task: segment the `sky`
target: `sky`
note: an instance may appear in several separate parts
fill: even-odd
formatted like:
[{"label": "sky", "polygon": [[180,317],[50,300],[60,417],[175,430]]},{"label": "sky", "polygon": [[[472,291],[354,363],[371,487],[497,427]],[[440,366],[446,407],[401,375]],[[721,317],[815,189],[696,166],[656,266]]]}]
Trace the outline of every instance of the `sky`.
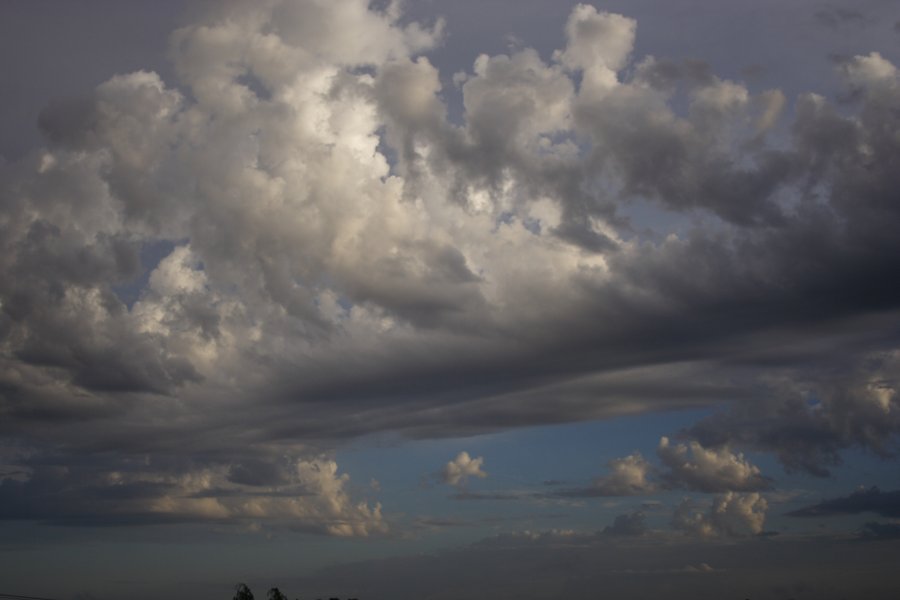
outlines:
[{"label": "sky", "polygon": [[900,9],[895,2],[640,0],[581,3],[553,0],[416,1],[318,0],[5,0],[0,6],[0,530],[0,593],[60,600],[230,598],[241,581],[261,597],[275,585],[290,598],[428,599],[499,598],[888,599],[900,588],[900,318]]}]

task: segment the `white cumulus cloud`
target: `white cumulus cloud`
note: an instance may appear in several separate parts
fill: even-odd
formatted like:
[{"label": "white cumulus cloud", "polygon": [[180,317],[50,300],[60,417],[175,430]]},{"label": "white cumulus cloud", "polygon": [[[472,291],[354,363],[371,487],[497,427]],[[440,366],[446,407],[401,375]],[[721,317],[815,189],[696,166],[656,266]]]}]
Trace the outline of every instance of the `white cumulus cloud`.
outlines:
[{"label": "white cumulus cloud", "polygon": [[674,528],[699,537],[738,537],[758,534],[763,531],[768,504],[765,498],[756,492],[743,494],[731,492],[714,497],[711,507],[704,511],[698,508],[694,502],[686,499],[673,512],[672,523]]},{"label": "white cumulus cloud", "polygon": [[463,451],[458,454],[456,458],[448,462],[441,471],[441,478],[444,483],[455,486],[463,485],[469,477],[485,478],[487,475],[481,468],[484,461],[483,457],[472,458],[467,452]]},{"label": "white cumulus cloud", "polygon": [[664,476],[668,483],[675,486],[705,492],[750,491],[769,488],[769,481],[763,477],[759,468],[751,463],[740,453],[733,453],[726,447],[707,449],[696,441],[691,441],[687,444],[672,444],[667,437],[661,437],[658,447],[657,453],[661,461],[668,469]]}]

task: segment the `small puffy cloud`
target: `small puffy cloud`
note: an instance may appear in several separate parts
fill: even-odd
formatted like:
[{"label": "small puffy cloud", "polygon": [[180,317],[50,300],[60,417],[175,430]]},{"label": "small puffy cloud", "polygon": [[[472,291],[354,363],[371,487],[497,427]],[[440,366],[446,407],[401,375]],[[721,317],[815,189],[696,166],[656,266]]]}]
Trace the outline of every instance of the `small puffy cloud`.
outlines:
[{"label": "small puffy cloud", "polygon": [[448,462],[441,471],[441,480],[445,483],[454,486],[460,486],[465,484],[466,480],[470,477],[484,478],[488,476],[481,468],[484,461],[483,457],[471,458],[467,452],[463,451],[458,454],[456,458]]},{"label": "small puffy cloud", "polygon": [[734,454],[726,447],[707,449],[694,440],[687,444],[672,444],[667,437],[661,437],[657,452],[661,462],[670,470],[663,475],[669,485],[704,492],[751,491],[770,488],[770,481],[762,475],[759,468],[747,461],[741,453]]},{"label": "small puffy cloud", "polygon": [[604,528],[602,534],[617,536],[640,536],[646,533],[648,529],[644,512],[638,511],[630,514],[618,515],[612,524]]},{"label": "small puffy cloud", "polygon": [[620,496],[639,495],[649,493],[655,490],[655,485],[647,479],[652,470],[652,466],[638,451],[625,457],[611,460],[608,464],[610,471],[608,475],[598,478],[593,484],[599,495],[612,496]]},{"label": "small puffy cloud", "polygon": [[586,4],[579,4],[573,8],[565,27],[568,44],[565,50],[558,55],[561,62],[569,68],[586,70],[600,66],[613,70],[617,70],[623,67],[628,56],[633,48],[637,21],[618,14],[599,11],[594,7]]},{"label": "small puffy cloud", "polygon": [[546,495],[553,497],[575,498],[582,497],[629,496],[648,494],[656,491],[657,487],[649,478],[654,469],[650,463],[637,451],[632,454],[621,458],[612,459],[608,463],[609,473],[594,480],[591,485],[580,488],[563,489]]},{"label": "small puffy cloud", "polygon": [[675,529],[700,537],[738,537],[762,533],[768,502],[758,493],[741,494],[733,492],[728,492],[714,498],[711,506],[707,511],[699,510],[697,504],[686,498],[675,510],[672,517],[672,525]]},{"label": "small puffy cloud", "polygon": [[579,95],[581,101],[589,103],[601,98],[609,91],[618,85],[618,71],[623,68],[633,48],[636,28],[636,21],[618,14],[597,11],[592,5],[579,4],[571,12],[565,28],[568,43],[564,50],[555,52],[554,57],[569,69],[582,71],[582,79]]},{"label": "small puffy cloud", "polygon": [[867,55],[857,55],[841,63],[843,74],[851,85],[872,89],[882,86],[890,86],[896,90],[898,86],[897,78],[898,74],[897,67],[877,52],[873,52]]}]

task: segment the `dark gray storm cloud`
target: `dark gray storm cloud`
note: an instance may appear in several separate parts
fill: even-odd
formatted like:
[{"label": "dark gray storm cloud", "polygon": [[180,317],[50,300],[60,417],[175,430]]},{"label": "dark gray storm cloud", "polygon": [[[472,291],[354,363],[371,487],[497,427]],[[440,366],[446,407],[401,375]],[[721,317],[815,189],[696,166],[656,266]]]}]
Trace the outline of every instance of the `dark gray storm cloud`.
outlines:
[{"label": "dark gray storm cloud", "polygon": [[[346,439],[390,430],[411,437],[452,436],[677,408],[732,403],[660,450],[661,477],[648,479],[637,459],[616,465],[587,495],[636,495],[658,486],[715,493],[727,518],[758,515],[768,480],[734,448],[742,446],[774,452],[786,467],[824,475],[845,448],[863,447],[889,457],[900,429],[897,399],[900,221],[900,81],[895,66],[877,52],[850,56],[834,66],[847,95],[841,105],[812,92],[791,99],[779,90],[754,91],[698,62],[635,55],[636,21],[579,4],[560,25],[564,43],[549,57],[519,45],[507,54],[477,56],[470,70],[452,77],[463,101],[460,120],[450,119],[445,83],[427,55],[446,35],[443,20],[406,20],[395,4],[373,7],[362,1],[211,3],[170,36],[173,81],[147,70],[113,76],[83,98],[50,101],[39,116],[45,146],[0,167],[0,429],[3,461],[29,475],[1,481],[4,518],[83,519],[105,514],[150,520],[267,521],[338,535],[366,535],[386,530],[378,505],[354,500],[329,453]],[[685,511],[682,530],[732,532],[732,522]]]},{"label": "dark gray storm cloud", "polygon": [[877,486],[869,489],[854,492],[848,496],[825,500],[817,504],[801,508],[787,514],[791,517],[824,517],[868,513],[873,513],[885,517],[895,518],[900,516],[900,491],[894,491],[882,492]]}]

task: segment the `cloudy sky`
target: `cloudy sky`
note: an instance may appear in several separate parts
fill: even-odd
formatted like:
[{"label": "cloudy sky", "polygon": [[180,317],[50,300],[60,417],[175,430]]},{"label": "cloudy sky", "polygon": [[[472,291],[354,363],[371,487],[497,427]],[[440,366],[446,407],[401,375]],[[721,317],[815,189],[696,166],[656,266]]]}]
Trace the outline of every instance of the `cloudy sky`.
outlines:
[{"label": "cloudy sky", "polygon": [[0,6],[0,587],[0,593],[59,599],[230,598],[235,582],[245,581],[261,596],[274,585],[292,597],[351,596],[366,600],[603,597],[893,598],[900,584],[900,234],[900,9],[894,0],[835,1],[613,0],[588,4],[554,0],[261,0],[257,1],[5,0]]}]

